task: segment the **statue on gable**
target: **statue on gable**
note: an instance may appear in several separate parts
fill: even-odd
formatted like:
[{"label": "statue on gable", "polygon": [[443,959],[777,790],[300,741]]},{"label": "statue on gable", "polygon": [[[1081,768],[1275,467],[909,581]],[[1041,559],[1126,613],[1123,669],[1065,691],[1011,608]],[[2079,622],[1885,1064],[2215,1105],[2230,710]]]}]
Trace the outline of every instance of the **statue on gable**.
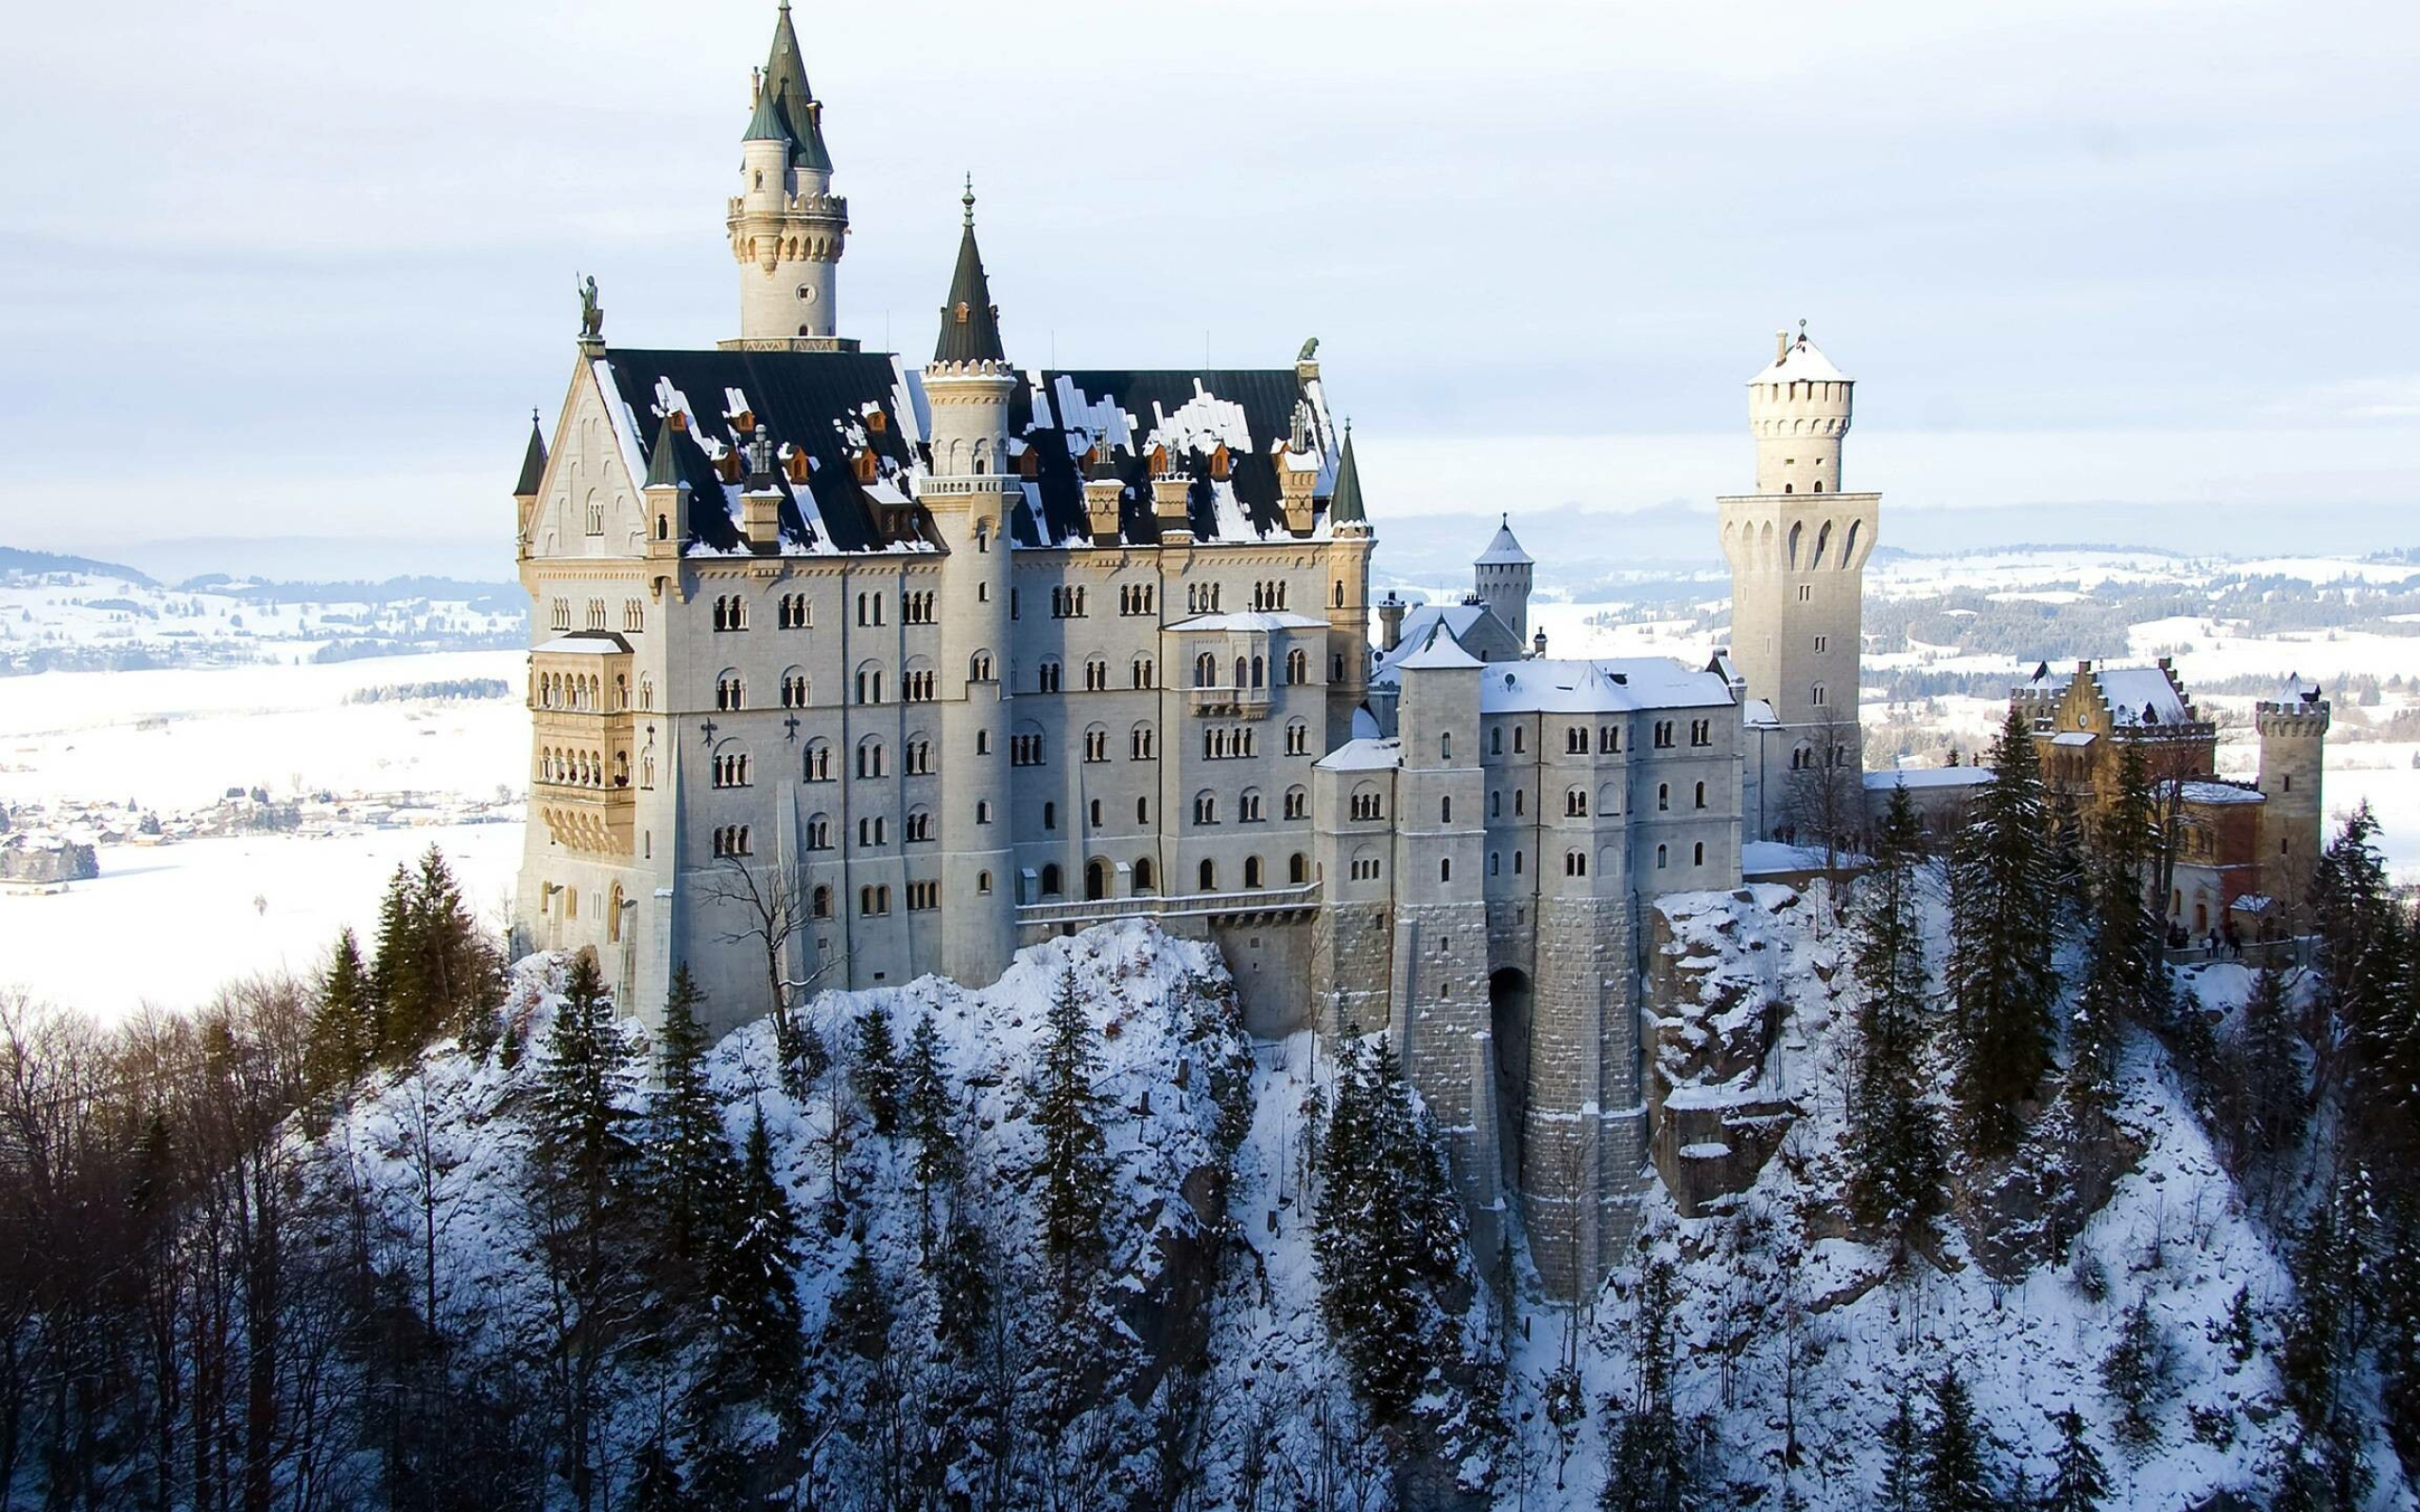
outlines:
[{"label": "statue on gable", "polygon": [[596,341],[602,338],[602,311],[596,279],[591,275],[580,279],[576,286],[579,295],[581,306],[581,323],[580,339],[584,341]]}]

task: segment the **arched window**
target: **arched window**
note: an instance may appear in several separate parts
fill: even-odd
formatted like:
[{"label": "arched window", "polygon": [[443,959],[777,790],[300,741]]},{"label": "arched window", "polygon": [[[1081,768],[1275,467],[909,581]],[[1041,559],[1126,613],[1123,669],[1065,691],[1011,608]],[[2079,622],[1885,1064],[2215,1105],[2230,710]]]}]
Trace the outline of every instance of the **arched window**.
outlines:
[{"label": "arched window", "polygon": [[1443,796],[1440,800],[1440,824],[1451,825],[1452,820],[1452,803],[1450,796]]},{"label": "arched window", "polygon": [[1702,868],[1704,864],[1705,856],[1705,848],[1703,842],[1698,842],[1693,849],[1693,866]]},{"label": "arched window", "polygon": [[1659,811],[1668,811],[1669,805],[1669,785],[1666,783],[1659,783],[1657,791],[1657,807]]},{"label": "arched window", "polygon": [[1308,879],[1308,861],[1306,856],[1299,851],[1290,855],[1288,863],[1288,884],[1294,885],[1307,885]]},{"label": "arched window", "polygon": [[1204,858],[1198,866],[1198,891],[1206,892],[1216,891],[1216,871],[1214,860]]},{"label": "arched window", "polygon": [[1056,897],[1062,893],[1062,868],[1057,863],[1046,864],[1041,868],[1039,882],[1041,893],[1046,897]]},{"label": "arched window", "polygon": [[1702,810],[1707,807],[1707,794],[1705,782],[1695,782],[1694,799],[1694,807]]},{"label": "arched window", "polygon": [[1656,866],[1658,869],[1665,869],[1668,864],[1668,846],[1659,844],[1656,849]]},{"label": "arched window", "polygon": [[1440,858],[1439,867],[1439,876],[1441,884],[1451,883],[1452,868],[1451,858]]},{"label": "arched window", "polygon": [[1258,856],[1253,855],[1246,858],[1243,868],[1243,886],[1248,889],[1257,889],[1263,885],[1262,859]]},{"label": "arched window", "polygon": [[1151,859],[1148,856],[1137,858],[1132,867],[1133,887],[1137,893],[1148,893],[1154,889],[1154,870]]}]

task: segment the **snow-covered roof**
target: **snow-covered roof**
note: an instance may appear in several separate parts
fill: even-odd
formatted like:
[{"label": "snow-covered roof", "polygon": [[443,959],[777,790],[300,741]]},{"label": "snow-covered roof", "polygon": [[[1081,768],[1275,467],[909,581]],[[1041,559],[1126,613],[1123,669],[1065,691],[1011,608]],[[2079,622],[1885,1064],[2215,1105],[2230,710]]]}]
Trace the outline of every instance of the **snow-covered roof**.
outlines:
[{"label": "snow-covered roof", "polygon": [[592,630],[583,630],[555,637],[534,647],[534,652],[554,655],[590,655],[600,656],[628,654],[632,650],[627,640],[617,632]]},{"label": "snow-covered roof", "polygon": [[[591,365],[631,478],[648,477],[666,415],[682,415],[670,472],[691,490],[687,530],[692,555],[746,555],[738,498],[745,481],[726,481],[724,457],[752,439],[737,419],[762,425],[783,457],[805,454],[806,482],[775,468],[783,555],[935,550],[915,500],[930,467],[924,444],[929,406],[920,375],[889,353],[611,349],[599,354]],[[1008,525],[1012,546],[1053,547],[1094,542],[1082,490],[1087,472],[1121,482],[1118,538],[1125,544],[1156,544],[1160,526],[1152,497],[1151,454],[1161,452],[1171,475],[1188,478],[1187,524],[1197,542],[1288,539],[1278,472],[1314,467],[1313,498],[1324,501],[1334,483],[1338,449],[1320,380],[1290,368],[1266,369],[1023,371],[1009,402],[1012,457],[1033,465]],[[1328,534],[1325,509],[1315,512],[1314,540]],[[870,454],[873,480],[860,483],[858,466]]]},{"label": "snow-covered roof", "polygon": [[1743,722],[1749,726],[1777,728],[1780,724],[1776,711],[1769,700],[1759,698],[1749,700],[1743,710]]},{"label": "snow-covered roof", "polygon": [[1425,641],[1409,655],[1393,662],[1396,670],[1464,670],[1478,668],[1487,664],[1464,650],[1455,638],[1439,627],[1432,629]]},{"label": "snow-covered roof", "polygon": [[1380,724],[1374,713],[1364,704],[1355,707],[1351,717],[1349,738],[1353,740],[1379,738],[1382,732]]},{"label": "snow-covered roof", "polygon": [[1989,782],[1995,774],[1992,768],[1974,765],[1925,768],[1898,768],[1866,773],[1863,781],[1866,790],[1886,792],[1893,787],[1905,787],[1911,790],[1977,786]]},{"label": "snow-covered roof", "polygon": [[1172,631],[1180,633],[1213,631],[1270,631],[1290,629],[1326,629],[1329,624],[1324,620],[1290,611],[1242,611],[1197,615],[1170,626]]},{"label": "snow-covered roof", "polygon": [[2230,902],[2229,906],[2232,911],[2253,914],[2267,912],[2275,905],[2275,900],[2266,895],[2255,894],[2246,894],[2238,897]]},{"label": "snow-covered roof", "polygon": [[1395,768],[1401,765],[1401,747],[1398,739],[1357,738],[1347,742],[1315,763],[1317,767],[1332,770],[1372,770]]},{"label": "snow-covered roof", "polygon": [[1486,549],[1476,560],[1475,565],[1530,565],[1533,559],[1523,549],[1509,528],[1509,514],[1501,517],[1500,526]]},{"label": "snow-covered roof", "polygon": [[1829,865],[1840,865],[1851,858],[1837,851],[1829,859],[1822,849],[1768,841],[1748,841],[1741,845],[1741,869],[1744,876],[1785,874],[1823,870]]},{"label": "snow-covered roof", "polygon": [[1386,686],[1396,682],[1395,673],[1402,661],[1423,645],[1437,627],[1443,625],[1446,633],[1468,651],[1476,639],[1482,653],[1489,639],[1496,640],[1506,655],[1518,655],[1522,649],[1510,628],[1495,618],[1488,605],[1474,600],[1451,604],[1424,604],[1413,607],[1405,617],[1395,647],[1380,656],[1370,679],[1374,686]]},{"label": "snow-covered roof", "polygon": [[1852,382],[1806,335],[1803,331],[1787,344],[1778,357],[1750,380],[1751,384],[1767,384],[1795,382]]},{"label": "snow-covered roof", "polygon": [[2090,731],[2063,731],[2053,736],[2051,744],[2057,747],[2089,747],[2097,741],[2097,733]]},{"label": "snow-covered roof", "polygon": [[1663,658],[1534,659],[1488,664],[1480,682],[1482,713],[1615,713],[1651,709],[1729,707],[1732,703],[1731,688],[1719,675]]},{"label": "snow-covered roof", "polygon": [[2181,798],[2187,802],[2214,805],[2239,804],[2257,804],[2265,801],[2265,795],[2258,790],[2221,782],[2187,780],[2179,784]]},{"label": "snow-covered roof", "polygon": [[2094,675],[2118,726],[2128,727],[2139,724],[2184,724],[2194,718],[2164,670],[2157,667],[2097,668]]}]

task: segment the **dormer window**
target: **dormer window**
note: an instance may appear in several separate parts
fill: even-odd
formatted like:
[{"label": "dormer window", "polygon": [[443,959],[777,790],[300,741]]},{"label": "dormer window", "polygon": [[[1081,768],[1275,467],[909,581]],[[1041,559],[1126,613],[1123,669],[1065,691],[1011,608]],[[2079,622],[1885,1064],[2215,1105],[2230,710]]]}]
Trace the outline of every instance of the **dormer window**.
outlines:
[{"label": "dormer window", "polygon": [[853,454],[852,462],[855,478],[861,484],[871,484],[876,480],[878,473],[878,464],[876,455],[871,449],[858,451]]},{"label": "dormer window", "polygon": [[1167,450],[1164,445],[1155,445],[1149,455],[1149,466],[1150,473],[1154,478],[1167,476],[1168,470],[1168,461]]},{"label": "dormer window", "polygon": [[887,430],[887,414],[878,408],[865,413],[864,421],[866,430],[871,434],[884,434]]},{"label": "dormer window", "polygon": [[786,468],[789,481],[795,485],[805,485],[810,479],[810,463],[807,455],[803,450],[792,448],[785,458]]},{"label": "dormer window", "polygon": [[1210,461],[1211,477],[1216,480],[1223,481],[1229,479],[1231,468],[1230,455],[1227,447],[1221,442],[1213,452]]},{"label": "dormer window", "polygon": [[955,324],[963,325],[968,323],[971,312],[970,304],[963,301],[959,301],[956,305],[954,311]]}]

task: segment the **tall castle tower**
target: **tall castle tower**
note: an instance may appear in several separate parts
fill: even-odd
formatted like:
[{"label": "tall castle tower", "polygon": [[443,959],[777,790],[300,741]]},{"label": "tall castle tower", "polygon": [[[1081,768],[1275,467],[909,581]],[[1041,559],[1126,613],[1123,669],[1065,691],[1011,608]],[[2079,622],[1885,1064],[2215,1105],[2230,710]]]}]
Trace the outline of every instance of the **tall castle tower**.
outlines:
[{"label": "tall castle tower", "polygon": [[741,326],[738,340],[723,344],[755,350],[852,350],[856,344],[837,337],[837,265],[843,252],[848,227],[846,199],[831,193],[833,165],[821,128],[821,106],[808,85],[787,2],[783,0],[769,60],[756,85],[753,111],[744,139],[740,192],[730,199],[727,225],[741,281]]},{"label": "tall castle tower", "polygon": [[953,901],[942,920],[942,971],[962,983],[991,982],[1006,970],[1014,952],[1015,873],[1009,818],[1008,741],[1011,645],[1009,511],[1018,496],[1018,475],[1006,466],[1010,400],[1018,379],[1008,363],[975,235],[971,181],[966,192],[960,246],[932,362],[923,372],[930,411],[931,469],[918,494],[946,549],[940,593],[942,617],[940,676],[943,731],[955,793],[942,811],[942,894]]},{"label": "tall castle tower", "polygon": [[2331,707],[2317,685],[2291,679],[2278,698],[2256,704],[2256,727],[2259,747],[2258,785],[2265,798],[2260,810],[2260,855],[2263,891],[2287,905],[2289,925],[2298,932],[2308,926],[2306,913],[2311,882],[2324,842],[2323,778],[2325,741],[2331,720]]},{"label": "tall castle tower", "polygon": [[1533,562],[1510,530],[1508,514],[1501,517],[1499,530],[1474,564],[1475,593],[1512,632],[1515,641],[1528,643],[1528,603],[1532,585]]},{"label": "tall castle tower", "polygon": [[1862,766],[1858,703],[1861,626],[1861,574],[1876,539],[1879,495],[1843,490],[1842,444],[1852,418],[1854,383],[1806,339],[1803,327],[1796,336],[1779,334],[1775,359],[1749,383],[1751,429],[1755,440],[1755,492],[1718,499],[1720,540],[1733,577],[1732,661],[1750,696],[1770,703],[1781,736],[1773,761],[1790,771]]}]

